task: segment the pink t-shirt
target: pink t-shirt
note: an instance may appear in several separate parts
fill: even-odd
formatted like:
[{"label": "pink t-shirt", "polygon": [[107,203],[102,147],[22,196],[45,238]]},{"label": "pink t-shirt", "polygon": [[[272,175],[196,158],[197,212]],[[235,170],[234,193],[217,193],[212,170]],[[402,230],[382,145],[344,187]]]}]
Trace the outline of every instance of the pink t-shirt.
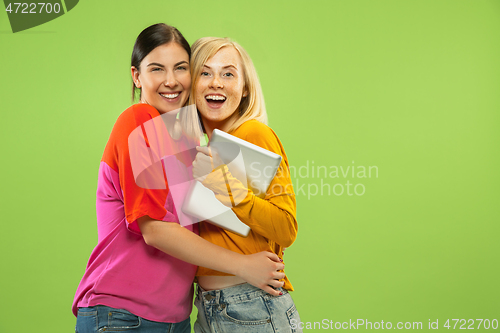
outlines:
[{"label": "pink t-shirt", "polygon": [[[148,189],[138,186],[132,170],[128,140],[131,133],[140,126],[145,131],[145,123],[160,115],[156,109],[146,104],[136,104],[124,111],[117,120],[106,146],[99,168],[96,205],[98,233],[98,243],[91,255],[84,275],[77,289],[72,309],[76,316],[78,308],[99,305],[103,305],[127,310],[136,315],[152,321],[176,323],[187,319],[191,312],[193,293],[193,281],[197,267],[166,254],[146,244],[137,225],[137,219],[146,215],[154,219],[171,222],[179,222],[166,179],[165,170],[159,173],[164,183],[163,189]],[[198,234],[197,224],[184,227]],[[160,144],[172,145],[171,141]],[[146,137],[146,146],[150,145]]]}]

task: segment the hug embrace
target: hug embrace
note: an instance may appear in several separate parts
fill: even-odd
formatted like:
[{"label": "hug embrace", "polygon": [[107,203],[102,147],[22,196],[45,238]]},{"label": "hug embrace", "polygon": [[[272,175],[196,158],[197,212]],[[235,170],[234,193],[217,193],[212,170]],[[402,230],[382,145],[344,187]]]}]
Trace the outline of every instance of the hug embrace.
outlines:
[{"label": "hug embrace", "polygon": [[[113,331],[152,332],[191,332],[190,316],[195,282],[197,286],[195,302],[199,312],[194,326],[194,332],[299,332],[290,325],[301,320],[289,292],[294,289],[284,271],[283,252],[297,237],[296,204],[285,151],[277,136],[267,125],[267,115],[262,91],[255,68],[247,52],[237,43],[227,38],[204,37],[198,40],[191,47],[178,30],[165,24],[155,24],[142,31],[135,42],[131,60],[132,98],[138,95],[139,101],[123,112],[116,121],[104,151],[99,168],[96,205],[98,233],[98,243],[91,255],[85,272],[76,292],[72,309],[77,318],[76,333]],[[242,222],[252,229],[246,238],[204,221],[187,225],[179,224],[180,208],[175,206],[167,180],[168,167],[161,172],[164,188],[151,188],[139,183],[134,174],[129,143],[130,134],[153,119],[176,112],[187,105],[194,105],[194,112],[174,117],[180,132],[200,131],[198,138],[211,138],[213,130],[218,129],[280,155],[282,159],[270,188],[280,188],[284,191],[268,191],[265,196],[257,196],[224,165],[213,169],[213,158],[210,148],[198,146],[188,163],[192,177],[214,192],[216,198],[229,207]],[[165,145],[173,145],[174,135],[162,138]],[[231,193],[227,199],[227,182],[231,183]]]}]

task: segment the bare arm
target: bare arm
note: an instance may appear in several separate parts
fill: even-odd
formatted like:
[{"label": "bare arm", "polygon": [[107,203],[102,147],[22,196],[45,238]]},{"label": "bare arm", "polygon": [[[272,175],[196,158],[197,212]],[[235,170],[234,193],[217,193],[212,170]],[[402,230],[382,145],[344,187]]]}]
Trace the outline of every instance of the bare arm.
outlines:
[{"label": "bare arm", "polygon": [[176,223],[153,220],[147,216],[138,219],[138,224],[146,243],[172,256],[195,265],[201,266],[239,276],[247,282],[275,296],[279,296],[279,292],[269,286],[277,288],[282,287],[285,282],[277,281],[284,278],[284,273],[278,271],[285,268],[276,254],[268,252],[262,252],[250,255],[242,255],[213,244],[207,241]]}]

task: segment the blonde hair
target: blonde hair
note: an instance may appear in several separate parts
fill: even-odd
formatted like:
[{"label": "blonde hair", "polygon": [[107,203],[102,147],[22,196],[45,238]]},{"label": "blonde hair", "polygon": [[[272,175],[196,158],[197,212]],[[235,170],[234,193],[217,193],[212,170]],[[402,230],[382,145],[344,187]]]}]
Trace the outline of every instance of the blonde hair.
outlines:
[{"label": "blonde hair", "polygon": [[234,47],[240,55],[242,63],[245,88],[249,94],[245,97],[243,97],[238,108],[239,118],[226,130],[229,132],[233,131],[245,122],[254,119],[259,121],[267,125],[267,115],[262,90],[258,76],[252,61],[245,49],[242,46],[228,38],[206,37],[199,39],[191,45],[191,74],[193,82],[191,88],[191,92],[188,104],[194,104],[196,99],[195,94],[195,89],[205,63],[221,49],[225,47]]}]

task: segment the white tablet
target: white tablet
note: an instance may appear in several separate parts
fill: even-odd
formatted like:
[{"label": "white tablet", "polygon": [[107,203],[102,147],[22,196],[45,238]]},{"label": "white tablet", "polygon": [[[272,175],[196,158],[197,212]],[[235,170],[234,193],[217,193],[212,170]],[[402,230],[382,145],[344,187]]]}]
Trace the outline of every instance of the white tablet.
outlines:
[{"label": "white tablet", "polygon": [[[211,148],[216,150],[222,160],[228,167],[232,175],[253,191],[255,195],[264,198],[270,184],[275,176],[281,161],[281,156],[258,146],[224,132],[216,129],[212,132],[212,137],[209,144]],[[184,201],[182,209],[183,212],[200,220],[205,220],[220,227],[246,237],[251,229],[247,225],[240,221],[231,208],[224,205],[216,198],[214,193],[196,180],[191,186]]]}]

